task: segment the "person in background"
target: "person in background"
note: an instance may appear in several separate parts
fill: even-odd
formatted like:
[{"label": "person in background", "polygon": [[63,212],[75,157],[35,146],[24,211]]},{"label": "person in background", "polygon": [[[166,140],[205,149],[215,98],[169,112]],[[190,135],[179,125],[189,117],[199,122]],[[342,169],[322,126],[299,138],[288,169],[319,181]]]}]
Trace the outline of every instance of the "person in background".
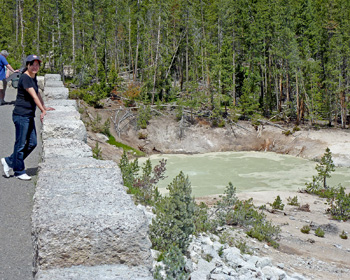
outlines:
[{"label": "person in background", "polygon": [[5,92],[7,87],[7,83],[6,78],[8,78],[10,71],[13,72],[19,72],[19,70],[14,70],[10,64],[8,63],[6,59],[9,54],[6,50],[2,50],[0,53],[0,106],[6,103],[4,99],[5,99]]},{"label": "person in background", "polygon": [[38,89],[38,85],[36,77],[40,67],[41,61],[38,55],[29,55],[26,59],[26,66],[18,82],[18,90],[12,117],[15,125],[16,134],[16,138],[14,146],[14,150],[11,156],[5,158],[1,158],[1,161],[5,177],[10,177],[10,171],[13,169],[15,177],[22,180],[31,180],[30,176],[26,174],[24,160],[34,149],[37,145],[37,137],[35,125],[35,113],[37,106],[41,111],[40,119],[42,122],[47,111],[55,109],[45,106]]}]

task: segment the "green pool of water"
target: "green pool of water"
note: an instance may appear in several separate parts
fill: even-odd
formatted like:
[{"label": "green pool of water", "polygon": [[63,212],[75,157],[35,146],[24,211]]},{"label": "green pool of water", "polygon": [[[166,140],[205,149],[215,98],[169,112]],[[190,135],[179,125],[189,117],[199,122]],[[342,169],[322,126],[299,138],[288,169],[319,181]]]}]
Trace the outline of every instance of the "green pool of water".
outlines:
[{"label": "green pool of water", "polygon": [[[316,164],[315,162],[291,156],[267,152],[223,152],[221,153],[213,153],[190,155],[179,155],[175,154],[159,155],[152,155],[150,158],[153,166],[157,165],[162,158],[167,160],[166,168],[167,168],[166,174],[167,178],[159,183],[158,187],[161,193],[167,193],[166,187],[173,179],[181,171],[188,176],[191,183],[193,195],[197,197],[216,194],[222,194],[230,181],[236,187],[238,192],[276,190],[296,190],[305,188],[305,183],[312,181],[312,176],[317,174],[315,168]],[[340,183],[345,187],[350,187],[350,177],[349,168],[337,168],[330,179],[327,180],[328,185],[333,186]],[[139,158],[139,164],[141,165],[145,162],[146,158]]]}]

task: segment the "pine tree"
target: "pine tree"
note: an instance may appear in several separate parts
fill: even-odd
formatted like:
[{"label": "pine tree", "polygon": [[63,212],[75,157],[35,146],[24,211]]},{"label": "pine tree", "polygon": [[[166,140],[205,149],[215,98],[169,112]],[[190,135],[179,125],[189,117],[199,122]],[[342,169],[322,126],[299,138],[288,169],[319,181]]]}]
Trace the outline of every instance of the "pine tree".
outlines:
[{"label": "pine tree", "polygon": [[150,227],[150,237],[154,248],[163,251],[167,251],[172,246],[176,246],[183,252],[185,252],[190,242],[190,235],[195,231],[194,222],[194,214],[195,204],[194,199],[191,195],[192,189],[188,178],[182,172],[171,182],[167,188],[169,191],[169,197],[164,197],[156,209],[156,217],[153,221]]},{"label": "pine tree", "polygon": [[329,148],[327,148],[325,152],[325,153],[321,159],[320,163],[316,165],[316,169],[320,178],[322,178],[323,183],[323,187],[324,189],[328,189],[328,187],[326,183],[326,179],[331,177],[331,172],[335,171],[335,166],[332,159],[332,154]]}]

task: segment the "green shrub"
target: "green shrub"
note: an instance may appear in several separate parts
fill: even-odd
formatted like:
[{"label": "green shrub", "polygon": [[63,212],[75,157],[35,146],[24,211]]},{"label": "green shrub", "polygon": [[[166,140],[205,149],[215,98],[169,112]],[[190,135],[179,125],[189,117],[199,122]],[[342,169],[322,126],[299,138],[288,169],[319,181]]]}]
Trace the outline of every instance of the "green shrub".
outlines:
[{"label": "green shrub", "polygon": [[147,160],[144,164],[142,168],[142,172],[143,173],[139,174],[140,167],[139,167],[137,158],[133,162],[129,162],[126,152],[124,150],[119,166],[121,170],[123,178],[124,184],[128,189],[128,193],[132,194],[137,202],[146,205],[153,205],[159,200],[161,196],[156,185],[159,181],[165,178],[164,174],[166,170],[166,160],[162,159],[159,163],[159,165],[156,165],[153,170],[150,160]]},{"label": "green shrub", "polygon": [[327,186],[326,182],[326,178],[329,178],[332,171],[334,171],[334,165],[331,154],[331,153],[328,147],[325,153],[320,162],[316,167],[317,172],[318,170],[318,176],[313,176],[313,182],[306,185],[306,190],[307,192],[316,194],[324,198],[327,198],[327,201],[330,207],[327,211],[332,215],[332,218],[339,220],[346,220],[350,219],[350,194],[345,194],[345,188],[340,184],[336,187],[331,187]]},{"label": "green shrub", "polygon": [[286,135],[284,136],[288,136],[294,133],[289,130],[286,131],[282,131],[282,134]]},{"label": "green shrub", "polygon": [[69,99],[83,99],[83,96],[88,93],[87,92],[87,91],[83,89],[75,89],[70,91],[69,92]]},{"label": "green shrub", "polygon": [[235,242],[235,238],[229,234],[227,230],[219,234],[219,242],[222,244],[227,244],[232,247],[233,245],[234,247]]},{"label": "green shrub", "polygon": [[235,247],[239,249],[242,255],[243,254],[247,254],[252,255],[253,253],[252,249],[250,248],[249,247],[245,241],[236,241],[235,243]]},{"label": "green shrub", "polygon": [[135,180],[137,177],[139,170],[138,160],[136,159],[130,163],[125,150],[124,151],[120,161],[119,166],[121,170],[124,185],[128,188],[129,188],[129,190],[133,188],[133,184]]},{"label": "green shrub", "polygon": [[340,233],[340,238],[343,239],[348,239],[348,237],[347,233],[343,230],[341,234]]},{"label": "green shrub", "polygon": [[275,248],[279,248],[279,244],[276,241],[281,231],[279,227],[277,226],[271,225],[273,224],[269,221],[263,220],[263,221],[255,223],[254,223],[252,228],[251,229],[247,231],[247,235],[260,241],[264,241],[266,242]]},{"label": "green shrub", "polygon": [[319,227],[315,230],[315,235],[319,237],[324,237],[325,233],[323,229]]},{"label": "green shrub", "polygon": [[148,134],[140,132],[138,134],[138,139],[147,139],[148,135]]},{"label": "green shrub", "polygon": [[254,253],[252,251],[246,243],[245,241],[238,240],[234,237],[231,235],[230,235],[228,231],[225,231],[219,235],[219,242],[222,244],[226,244],[232,247],[235,247],[239,249],[242,254],[250,254]]},{"label": "green shrub", "polygon": [[309,234],[309,233],[311,229],[309,225],[304,225],[300,230],[302,233]]},{"label": "green shrub", "polygon": [[112,89],[112,88],[105,83],[100,83],[98,84],[96,83],[86,89],[75,89],[69,92],[69,98],[74,99],[80,99],[84,100],[87,104],[96,108],[100,108],[104,105],[101,101],[101,99],[103,99],[107,97],[110,93]]},{"label": "green shrub", "polygon": [[221,246],[218,251],[218,254],[221,258],[223,255],[224,247],[222,246]]},{"label": "green shrub", "polygon": [[105,83],[100,83],[98,84],[96,83],[89,87],[83,96],[82,99],[91,106],[95,108],[101,108],[105,105],[100,101],[103,99],[109,96],[110,92],[111,92],[112,88]]},{"label": "green shrub", "polygon": [[296,196],[292,197],[294,198],[289,197],[287,198],[288,204],[288,205],[297,206],[298,206],[299,208],[300,204],[298,201],[298,197]]},{"label": "green shrub", "polygon": [[112,136],[111,135],[109,127],[110,129],[110,121],[108,118],[104,123],[101,130],[101,133],[107,136],[108,137]]},{"label": "green shrub", "polygon": [[267,208],[266,204],[264,204],[258,207],[260,208],[257,209],[262,210],[266,210]]},{"label": "green shrub", "polygon": [[264,219],[264,214],[260,215],[258,211],[256,211],[254,206],[252,202],[253,200],[252,198],[244,201],[237,200],[236,204],[234,206],[233,211],[228,212],[228,213],[226,217],[226,224],[230,225],[243,226],[247,227],[253,225],[256,221],[260,221]]},{"label": "green shrub", "polygon": [[252,198],[245,201],[241,201],[237,199],[236,194],[236,190],[230,182],[229,185],[225,190],[225,196],[223,196],[221,200],[217,202],[217,216],[221,225],[225,224],[230,225],[241,226],[247,229],[247,234],[252,237],[257,239],[260,241],[265,241],[269,243],[274,247],[278,247],[278,243],[275,241],[280,233],[281,229],[277,226],[272,225],[272,223],[266,220],[266,216],[262,212],[258,212],[252,202]]},{"label": "green shrub", "polygon": [[100,114],[97,113],[95,118],[91,121],[90,125],[91,129],[94,133],[99,133],[101,128],[100,129],[101,125],[101,121],[102,119],[100,115]]},{"label": "green shrub", "polygon": [[320,194],[320,191],[323,191],[328,189],[329,188],[327,184],[326,179],[331,177],[331,172],[335,171],[335,166],[332,159],[332,154],[329,149],[328,146],[325,152],[325,153],[322,157],[319,164],[317,164],[315,168],[318,173],[318,175],[317,176],[313,176],[313,180],[312,183],[306,183],[306,189],[309,193],[313,193]]},{"label": "green shrub", "polygon": [[152,117],[151,112],[150,106],[141,106],[138,112],[137,122],[137,126],[142,129],[146,129],[148,124]]},{"label": "green shrub", "polygon": [[178,176],[173,179],[172,183],[169,184],[167,188],[169,191],[169,196],[162,198],[156,206],[156,217],[153,221],[150,227],[150,238],[154,249],[162,251],[167,251],[173,245],[178,247],[183,252],[185,252],[190,242],[190,237],[195,231],[194,217],[195,205],[194,199],[191,195],[192,189],[188,178],[181,171]]},{"label": "green shrub", "polygon": [[92,150],[93,156],[93,158],[101,160],[103,159],[102,156],[102,152],[100,147],[99,146],[98,142],[96,142],[95,146]]},{"label": "green shrub", "polygon": [[329,211],[333,218],[339,220],[346,220],[350,219],[350,193],[348,194],[345,193],[345,188],[341,186],[339,188],[334,191],[334,196],[328,199],[328,204],[330,205],[330,209]]},{"label": "green shrub", "polygon": [[175,108],[176,120],[179,121],[181,120],[183,116],[183,112],[184,108],[183,106],[179,104],[180,105]]},{"label": "green shrub", "polygon": [[271,205],[273,209],[282,210],[284,209],[284,204],[283,204],[281,199],[279,195],[278,195],[274,202]]},{"label": "green shrub", "polygon": [[100,115],[99,116],[98,112],[94,120],[90,122],[91,130],[95,133],[101,133],[107,136],[108,137],[112,136],[111,135],[109,128],[110,127],[110,123],[109,119],[106,120],[103,124],[103,126],[101,123],[102,119]]},{"label": "green shrub", "polygon": [[160,198],[160,194],[156,186],[159,181],[165,178],[164,174],[166,170],[166,160],[162,159],[159,163],[159,165],[156,165],[152,171],[152,165],[150,160],[148,159],[144,164],[142,168],[142,173],[139,177],[134,179],[133,185],[133,189],[138,189],[136,197],[137,202],[146,205],[154,205]]},{"label": "green shrub", "polygon": [[195,208],[194,217],[195,233],[196,235],[203,232],[214,232],[216,227],[216,224],[214,220],[210,220],[209,218],[208,211],[208,207],[205,203],[201,202],[198,206],[196,203]]},{"label": "green shrub", "polygon": [[[162,260],[164,265],[164,269],[160,266],[156,266],[155,273],[154,271],[153,278],[156,280],[184,280],[188,279],[189,274],[185,271],[185,265],[186,263],[181,251],[179,248],[175,246],[171,246],[167,252],[163,254],[163,258]],[[161,273],[162,269],[166,277],[164,278]]]},{"label": "green shrub", "polygon": [[224,195],[219,198],[221,198],[216,204],[216,215],[218,219],[219,224],[222,225],[227,224],[231,224],[231,222],[227,219],[231,216],[234,215],[234,207],[236,203],[238,200],[236,194],[236,188],[231,184],[233,183],[229,182],[229,185],[225,188]]}]

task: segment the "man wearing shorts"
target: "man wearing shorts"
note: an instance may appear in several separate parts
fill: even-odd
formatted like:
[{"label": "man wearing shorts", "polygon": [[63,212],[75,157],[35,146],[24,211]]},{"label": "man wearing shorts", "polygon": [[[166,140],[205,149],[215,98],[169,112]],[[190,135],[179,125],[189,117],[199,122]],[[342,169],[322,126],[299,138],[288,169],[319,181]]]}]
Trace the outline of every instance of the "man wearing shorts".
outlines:
[{"label": "man wearing shorts", "polygon": [[9,54],[6,50],[2,50],[0,53],[0,105],[2,105],[6,103],[4,99],[5,97],[5,92],[7,87],[7,83],[6,79],[9,75],[9,71],[13,72],[17,72],[20,70],[14,70],[11,65],[7,62],[6,58]]}]

